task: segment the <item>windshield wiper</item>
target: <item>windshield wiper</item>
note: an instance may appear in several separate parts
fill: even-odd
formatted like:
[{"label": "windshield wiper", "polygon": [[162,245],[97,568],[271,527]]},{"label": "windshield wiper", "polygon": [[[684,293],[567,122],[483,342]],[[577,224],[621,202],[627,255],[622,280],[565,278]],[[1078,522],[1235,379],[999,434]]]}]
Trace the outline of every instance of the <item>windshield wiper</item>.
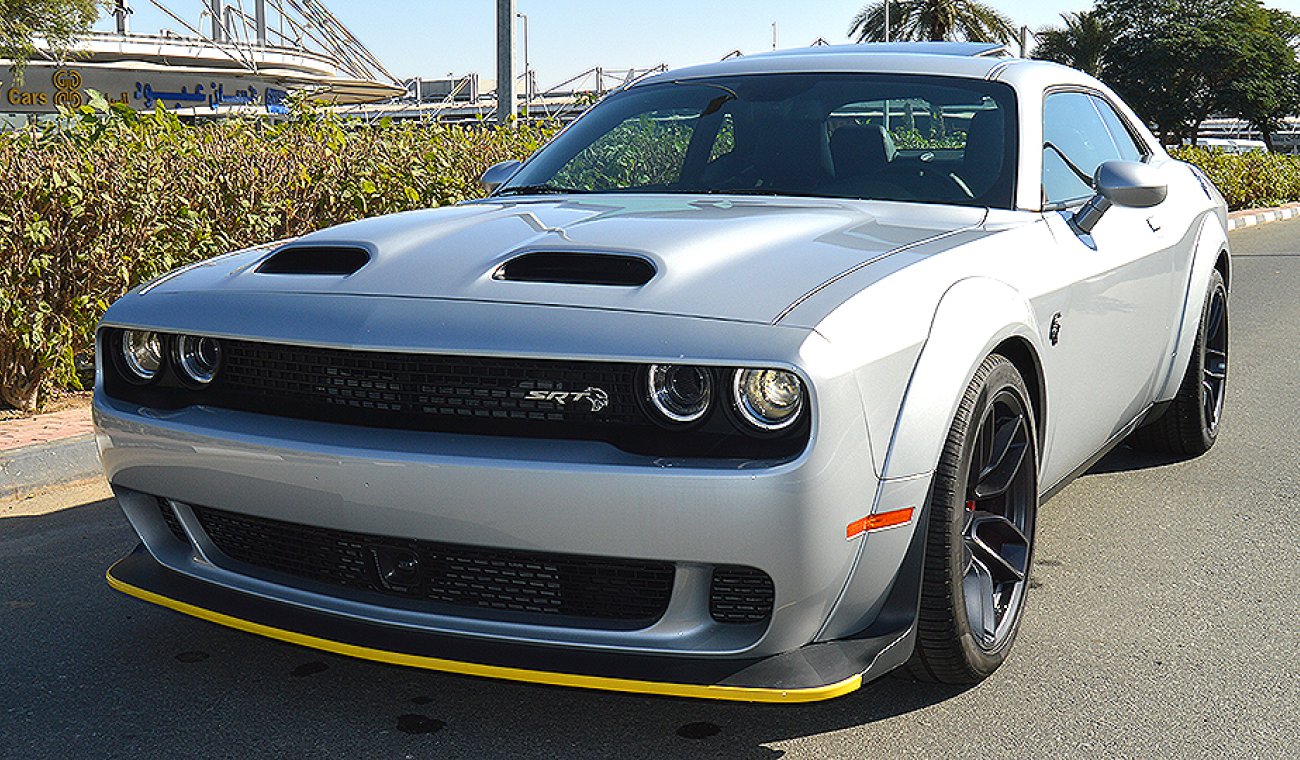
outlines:
[{"label": "windshield wiper", "polygon": [[523,185],[504,188],[496,194],[499,196],[512,195],[547,194],[574,194],[592,192],[582,189],[565,187],[551,184],[535,184],[531,185]]}]

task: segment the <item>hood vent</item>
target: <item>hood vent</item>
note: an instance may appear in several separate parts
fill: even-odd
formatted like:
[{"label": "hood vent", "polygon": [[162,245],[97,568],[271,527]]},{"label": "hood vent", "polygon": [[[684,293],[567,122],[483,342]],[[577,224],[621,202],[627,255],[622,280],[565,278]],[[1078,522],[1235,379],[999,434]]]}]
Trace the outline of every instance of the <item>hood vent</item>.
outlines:
[{"label": "hood vent", "polygon": [[614,254],[546,252],[535,252],[521,255],[500,266],[493,274],[493,279],[510,281],[634,287],[643,285],[655,276],[657,270],[651,261],[637,256]]},{"label": "hood vent", "polygon": [[365,249],[352,247],[328,246],[300,246],[283,248],[264,260],[256,269],[256,273],[269,274],[298,275],[328,275],[345,276],[353,274],[369,262],[370,255]]}]

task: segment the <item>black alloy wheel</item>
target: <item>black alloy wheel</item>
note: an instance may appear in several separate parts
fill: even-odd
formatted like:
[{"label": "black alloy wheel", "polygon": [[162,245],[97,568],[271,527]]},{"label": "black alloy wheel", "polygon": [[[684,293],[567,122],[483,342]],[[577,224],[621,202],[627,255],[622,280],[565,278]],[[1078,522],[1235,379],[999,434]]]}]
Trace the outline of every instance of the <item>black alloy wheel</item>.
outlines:
[{"label": "black alloy wheel", "polygon": [[976,643],[986,651],[997,651],[1008,642],[1027,584],[1032,533],[1037,502],[1032,462],[1025,466],[1032,453],[1029,416],[1012,390],[1002,389],[986,409],[975,436],[975,446],[967,474],[964,539],[966,562],[962,584],[966,617]]},{"label": "black alloy wheel", "polygon": [[1202,397],[1201,401],[1205,433],[1211,437],[1216,437],[1225,399],[1228,357],[1227,294],[1221,280],[1210,296],[1206,326],[1204,332],[1204,351],[1202,359]]},{"label": "black alloy wheel", "polygon": [[993,672],[1007,658],[1022,619],[1028,583],[1038,502],[1038,452],[1035,421],[1025,381],[1010,360],[994,353],[982,363],[964,394],[939,461],[929,499],[926,553],[916,647],[908,670],[918,679],[958,684],[978,682]]},{"label": "black alloy wheel", "polygon": [[1162,415],[1135,431],[1127,441],[1135,448],[1193,458],[1205,453],[1214,445],[1220,430],[1225,403],[1229,360],[1229,302],[1227,288],[1221,272],[1212,272],[1195,343],[1178,392]]}]

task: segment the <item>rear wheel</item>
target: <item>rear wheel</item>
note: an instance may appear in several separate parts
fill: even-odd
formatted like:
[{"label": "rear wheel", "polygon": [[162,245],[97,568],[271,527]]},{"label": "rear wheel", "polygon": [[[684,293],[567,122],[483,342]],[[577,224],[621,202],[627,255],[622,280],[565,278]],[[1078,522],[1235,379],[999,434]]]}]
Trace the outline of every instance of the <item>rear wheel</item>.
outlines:
[{"label": "rear wheel", "polygon": [[994,353],[983,362],[965,392],[944,447],[929,495],[929,519],[916,648],[908,667],[914,678],[946,683],[974,683],[989,675],[1005,660],[1014,641],[1024,608],[1038,501],[1036,428],[1025,382],[1010,360]]},{"label": "rear wheel", "polygon": [[1217,439],[1225,399],[1228,364],[1228,301],[1226,287],[1221,273],[1217,270],[1212,273],[1194,348],[1177,395],[1163,415],[1150,424],[1134,432],[1127,442],[1136,448],[1185,456],[1198,456],[1207,452]]}]

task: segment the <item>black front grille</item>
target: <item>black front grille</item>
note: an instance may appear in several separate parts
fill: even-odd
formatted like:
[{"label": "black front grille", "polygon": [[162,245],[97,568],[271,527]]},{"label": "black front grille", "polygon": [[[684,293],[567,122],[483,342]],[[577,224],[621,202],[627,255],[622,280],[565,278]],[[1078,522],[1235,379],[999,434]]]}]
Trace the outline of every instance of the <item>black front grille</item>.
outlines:
[{"label": "black front grille", "polygon": [[710,612],[715,621],[722,623],[758,623],[766,621],[771,616],[774,602],[774,585],[770,576],[758,569],[738,566],[718,566],[713,572],[710,597]]},{"label": "black front grille", "polygon": [[531,616],[544,623],[564,623],[556,617],[603,621],[624,626],[645,626],[660,618],[667,607],[675,575],[672,563],[542,553],[477,547],[347,532],[232,513],[207,507],[191,507],[208,536],[224,555],[252,566],[315,581],[434,605],[430,611],[441,605]]},{"label": "black front grille", "polygon": [[620,364],[363,352],[238,341],[225,341],[220,387],[235,393],[251,405],[262,406],[268,398],[279,404],[304,404],[401,416],[407,420],[423,418],[574,422],[581,424],[643,424],[645,420],[635,403],[634,365]]}]

